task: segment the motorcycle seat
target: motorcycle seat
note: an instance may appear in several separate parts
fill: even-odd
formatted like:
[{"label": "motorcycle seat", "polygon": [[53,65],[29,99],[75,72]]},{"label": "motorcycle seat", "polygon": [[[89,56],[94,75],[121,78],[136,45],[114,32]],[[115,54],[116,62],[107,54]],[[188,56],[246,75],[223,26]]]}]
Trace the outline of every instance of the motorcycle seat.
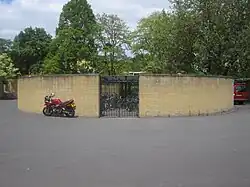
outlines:
[{"label": "motorcycle seat", "polygon": [[74,100],[72,99],[65,101],[60,104],[64,106],[65,106],[72,103]]}]

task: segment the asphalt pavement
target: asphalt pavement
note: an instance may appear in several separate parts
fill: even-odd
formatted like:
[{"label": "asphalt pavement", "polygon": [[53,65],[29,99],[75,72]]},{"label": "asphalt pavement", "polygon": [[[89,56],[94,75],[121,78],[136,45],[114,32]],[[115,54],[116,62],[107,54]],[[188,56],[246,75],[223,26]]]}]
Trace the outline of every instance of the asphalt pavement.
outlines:
[{"label": "asphalt pavement", "polygon": [[105,119],[77,118],[73,119],[50,117],[45,117],[39,114],[29,114],[18,111],[16,107],[16,101],[0,101],[0,187],[250,187],[250,106],[239,106],[236,111],[222,115],[199,117],[128,119]]}]

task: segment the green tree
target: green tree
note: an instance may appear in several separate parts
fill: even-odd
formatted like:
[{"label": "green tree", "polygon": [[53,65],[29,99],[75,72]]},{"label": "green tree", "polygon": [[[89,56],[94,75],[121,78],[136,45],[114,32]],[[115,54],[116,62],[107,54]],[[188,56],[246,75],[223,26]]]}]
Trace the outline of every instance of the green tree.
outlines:
[{"label": "green tree", "polygon": [[46,32],[43,28],[35,28],[29,27],[27,28],[26,28],[17,35],[14,39],[12,47],[11,56],[16,67],[20,69],[21,74],[23,74],[38,73],[40,70],[44,60],[48,52],[48,47],[50,44],[52,37],[51,35]]},{"label": "green tree", "polygon": [[195,17],[191,14],[187,12],[167,13],[163,10],[164,11],[155,12],[149,16],[140,20],[136,30],[133,34],[134,36],[133,51],[136,59],[140,61],[141,66],[143,70],[154,73],[178,73],[182,72],[189,73],[193,73],[194,69],[193,66],[194,66],[193,62],[195,57],[193,49],[193,45],[196,40],[197,28],[195,25]]},{"label": "green tree", "polygon": [[237,77],[245,77],[250,76],[250,50],[249,46],[250,16],[248,9],[250,5],[249,1],[243,1],[209,0],[205,1],[201,0],[172,0],[173,10],[171,13],[161,12],[156,12],[140,21],[134,34],[133,47],[134,59],[140,62],[140,67],[150,72],[157,73],[176,73],[180,72],[202,74],[229,75]]},{"label": "green tree", "polygon": [[84,31],[84,35],[86,36],[94,34],[93,33],[93,28],[95,31],[96,23],[96,19],[90,4],[85,0],[70,0],[69,2],[64,5],[62,11],[60,15],[59,22],[58,26],[56,30],[56,34],[58,35],[60,31],[64,29],[71,28],[78,29]]},{"label": "green tree", "polygon": [[12,41],[7,39],[1,38],[0,39],[0,54],[5,53],[6,53],[10,52],[12,43]]},{"label": "green tree", "polygon": [[[161,13],[159,12],[154,12],[149,16],[141,19],[138,23],[136,30],[132,32],[132,49],[134,57],[134,62],[135,60],[137,64],[141,64],[140,65],[141,70],[144,70],[156,73],[158,70],[156,69],[160,69],[159,65],[157,65],[157,55],[155,51],[154,40],[154,35],[153,31],[154,31],[157,25],[156,21],[160,20]],[[153,68],[149,68],[148,65],[152,66],[150,65],[153,64]]]},{"label": "green tree", "polygon": [[94,14],[90,6],[86,0],[72,0],[63,6],[62,14],[61,12],[58,27],[56,30],[56,36],[52,43],[50,47],[50,52],[47,57],[44,66],[44,73],[77,73],[77,62],[83,60],[90,61],[94,67],[95,63],[94,59],[97,55],[97,49],[95,41],[97,32],[97,26]]},{"label": "green tree", "polygon": [[[123,20],[116,15],[103,13],[104,14],[97,14],[97,19],[99,26],[99,33],[97,43],[98,41],[99,50],[99,54],[105,58],[101,59],[104,60],[104,67],[101,68],[109,74],[112,74],[123,73],[118,70],[122,70],[122,66],[124,65],[124,60],[128,59],[127,58],[126,52],[130,50],[130,43],[131,45],[130,36],[130,32],[129,28],[124,20]],[[122,63],[119,62],[123,61]]]},{"label": "green tree", "polygon": [[142,63],[142,69],[154,73],[159,73],[164,72],[165,66],[167,66],[167,55],[170,44],[171,37],[169,37],[170,31],[172,27],[171,17],[164,12],[154,12],[148,17],[141,19],[138,24],[137,29],[133,33],[133,43],[132,47],[134,55],[135,55],[137,60],[140,60],[140,63]]},{"label": "green tree", "polygon": [[6,79],[16,77],[16,76],[18,73],[18,68],[15,68],[13,63],[10,57],[5,53],[1,54],[0,55],[0,77],[4,77]]},{"label": "green tree", "polygon": [[90,62],[83,60],[82,61],[78,61],[77,64],[77,72],[80,73],[95,73],[96,71],[96,69],[92,67],[92,64]]},{"label": "green tree", "polygon": [[206,74],[229,75],[236,76],[236,77],[249,75],[249,48],[247,44],[249,36],[249,24],[250,18],[249,13],[250,3],[247,1],[241,0],[243,1],[209,0],[205,1],[199,0],[191,0],[187,1],[183,0],[174,0],[173,3],[176,14],[191,14],[196,20],[195,25],[198,29],[196,40],[193,46],[195,55],[195,64],[198,69]]},{"label": "green tree", "polygon": [[85,54],[86,55],[91,55],[91,51],[88,51],[89,48],[77,41],[80,41],[84,39],[79,30],[72,28],[68,28],[60,31],[58,36],[53,40],[50,47],[50,51],[45,61],[44,68],[44,73],[60,73],[58,74],[65,73],[77,73],[77,62],[80,60],[84,59]]}]

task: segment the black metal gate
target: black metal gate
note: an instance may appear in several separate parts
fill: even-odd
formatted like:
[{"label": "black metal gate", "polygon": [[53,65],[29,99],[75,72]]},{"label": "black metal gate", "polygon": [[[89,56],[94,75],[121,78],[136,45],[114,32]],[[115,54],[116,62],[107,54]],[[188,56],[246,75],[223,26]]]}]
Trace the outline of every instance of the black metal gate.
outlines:
[{"label": "black metal gate", "polygon": [[100,81],[101,85],[100,86],[100,116],[103,117],[138,117],[139,115],[139,76],[103,76]]}]

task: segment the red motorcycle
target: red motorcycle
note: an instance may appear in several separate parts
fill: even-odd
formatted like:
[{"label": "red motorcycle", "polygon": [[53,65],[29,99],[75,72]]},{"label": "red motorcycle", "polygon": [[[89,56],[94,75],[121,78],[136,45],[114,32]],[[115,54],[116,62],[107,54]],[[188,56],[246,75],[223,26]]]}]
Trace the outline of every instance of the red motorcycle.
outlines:
[{"label": "red motorcycle", "polygon": [[71,99],[67,101],[63,102],[58,98],[54,98],[55,94],[54,93],[50,93],[52,94],[45,96],[44,100],[44,104],[43,113],[45,116],[54,116],[52,115],[59,116],[74,117],[75,115],[76,106],[74,101],[75,100]]}]

